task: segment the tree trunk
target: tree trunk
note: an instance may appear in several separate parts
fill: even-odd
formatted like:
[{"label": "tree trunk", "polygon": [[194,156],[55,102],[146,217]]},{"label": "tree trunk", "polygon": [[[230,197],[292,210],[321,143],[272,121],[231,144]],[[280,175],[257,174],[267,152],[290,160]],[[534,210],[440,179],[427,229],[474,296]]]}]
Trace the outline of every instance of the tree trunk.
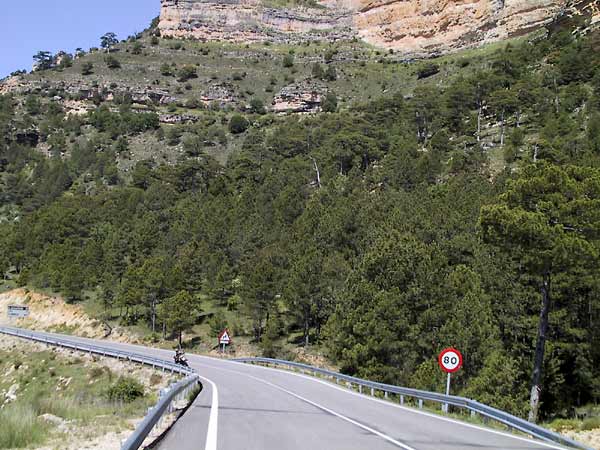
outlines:
[{"label": "tree trunk", "polygon": [[157,296],[153,295],[152,300],[152,332],[154,335],[156,328],[155,326],[156,322],[156,297]]},{"label": "tree trunk", "polygon": [[310,157],[313,163],[315,172],[316,172],[316,179],[318,188],[321,188],[321,181],[320,172],[317,163],[316,159],[312,157]]},{"label": "tree trunk", "polygon": [[480,142],[481,127],[482,111],[482,105],[483,104],[479,103],[477,121],[477,142]]},{"label": "tree trunk", "polygon": [[304,341],[305,347],[308,347],[309,345],[309,321],[308,317],[305,317],[304,324]]},{"label": "tree trunk", "polygon": [[548,327],[550,304],[551,300],[550,295],[551,282],[550,273],[546,272],[543,276],[541,289],[542,299],[542,306],[540,314],[537,341],[536,345],[532,378],[532,383],[530,399],[530,408],[528,420],[536,424],[538,417],[539,404],[541,389],[541,382],[546,340],[546,336]]},{"label": "tree trunk", "polygon": [[505,127],[505,113],[503,109],[501,117],[501,128],[500,145],[502,146],[504,145]]},{"label": "tree trunk", "polygon": [[178,336],[179,348],[182,348],[182,333],[181,329],[178,333]]}]

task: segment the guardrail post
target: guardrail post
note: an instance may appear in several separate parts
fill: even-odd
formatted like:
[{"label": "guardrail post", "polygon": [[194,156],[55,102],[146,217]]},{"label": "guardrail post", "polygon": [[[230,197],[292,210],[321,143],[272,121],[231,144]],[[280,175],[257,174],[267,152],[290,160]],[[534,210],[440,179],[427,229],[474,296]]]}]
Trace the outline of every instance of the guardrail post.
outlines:
[{"label": "guardrail post", "polygon": [[421,399],[418,400],[418,405],[419,409],[422,409],[423,407],[423,400]]},{"label": "guardrail post", "polygon": [[384,391],[384,398],[387,399],[388,399],[388,392],[386,391]]},{"label": "guardrail post", "polygon": [[476,417],[476,412],[473,410],[471,410],[470,413],[471,417],[474,418]]},{"label": "guardrail post", "polygon": [[362,394],[362,385],[359,384],[358,386],[359,392],[360,393]]},{"label": "guardrail post", "polygon": [[374,396],[375,394],[375,389],[373,388],[371,388],[371,396]]},{"label": "guardrail post", "polygon": [[403,405],[404,405],[404,395],[400,395],[400,404]]}]

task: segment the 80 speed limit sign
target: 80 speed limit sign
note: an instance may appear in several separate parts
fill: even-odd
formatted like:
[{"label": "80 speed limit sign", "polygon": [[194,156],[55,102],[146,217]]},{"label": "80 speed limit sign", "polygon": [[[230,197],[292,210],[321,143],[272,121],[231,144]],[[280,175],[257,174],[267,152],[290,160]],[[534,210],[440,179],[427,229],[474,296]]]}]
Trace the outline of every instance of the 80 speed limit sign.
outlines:
[{"label": "80 speed limit sign", "polygon": [[447,373],[453,373],[458,371],[461,367],[463,362],[463,358],[461,353],[457,350],[453,348],[447,348],[440,353],[438,358],[438,362],[442,370]]}]

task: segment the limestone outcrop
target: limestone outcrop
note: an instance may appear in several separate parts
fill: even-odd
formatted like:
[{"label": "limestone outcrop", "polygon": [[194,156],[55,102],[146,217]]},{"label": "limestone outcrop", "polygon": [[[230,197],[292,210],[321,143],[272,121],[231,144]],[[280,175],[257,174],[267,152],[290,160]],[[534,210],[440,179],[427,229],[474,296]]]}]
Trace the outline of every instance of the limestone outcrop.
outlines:
[{"label": "limestone outcrop", "polygon": [[590,10],[590,0],[316,0],[312,3],[289,0],[285,7],[273,7],[265,0],[161,0],[161,17],[159,28],[164,36],[195,38],[203,40],[224,40],[240,42],[275,40],[287,42],[299,39],[338,38],[356,36],[375,46],[396,50],[407,55],[423,56],[452,51],[524,34],[551,22],[559,15],[573,11]]}]

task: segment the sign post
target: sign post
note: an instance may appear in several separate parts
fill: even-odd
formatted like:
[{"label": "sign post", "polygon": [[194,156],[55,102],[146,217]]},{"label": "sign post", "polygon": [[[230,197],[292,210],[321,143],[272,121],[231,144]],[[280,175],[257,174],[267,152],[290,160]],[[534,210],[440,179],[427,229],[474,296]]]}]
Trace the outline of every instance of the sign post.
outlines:
[{"label": "sign post", "polygon": [[231,344],[231,339],[229,334],[229,330],[226,328],[219,334],[218,339],[219,346],[221,346],[221,350],[223,354],[225,351],[226,346]]},{"label": "sign post", "polygon": [[[462,366],[463,362],[463,358],[461,353],[457,350],[453,348],[446,348],[439,354],[438,359],[438,363],[440,367],[443,371],[447,373],[446,395],[450,395],[451,374],[457,372]],[[447,413],[449,408],[447,403],[443,405],[443,411]]]}]

